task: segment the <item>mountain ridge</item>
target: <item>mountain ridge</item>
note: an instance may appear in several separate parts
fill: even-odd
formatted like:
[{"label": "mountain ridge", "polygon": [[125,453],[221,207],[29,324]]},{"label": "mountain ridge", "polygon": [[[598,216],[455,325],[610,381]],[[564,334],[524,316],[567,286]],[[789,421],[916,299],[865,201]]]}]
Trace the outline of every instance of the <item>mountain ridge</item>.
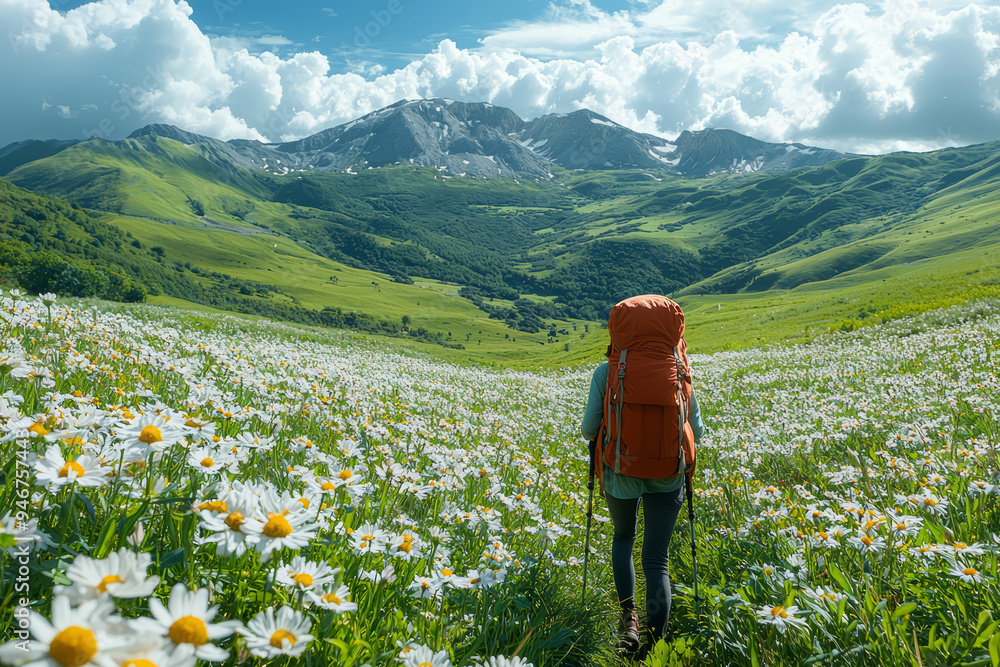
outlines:
[{"label": "mountain ridge", "polygon": [[[800,144],[780,144],[764,142],[728,129],[708,129],[682,132],[674,141],[629,129],[589,109],[549,114],[527,121],[508,108],[483,102],[466,103],[443,98],[400,101],[355,119],[292,142],[267,143],[243,139],[225,141],[194,133],[169,124],[149,124],[132,132],[124,141],[156,136],[172,139],[190,146],[200,146],[208,159],[277,175],[328,171],[355,173],[363,169],[409,164],[434,168],[451,177],[530,179],[540,181],[554,178],[553,168],[596,170],[640,169],[652,172],[650,178],[667,175],[699,178],[724,173],[784,171],[803,166],[816,166],[854,155]],[[80,143],[32,140],[0,148],[0,176],[12,171],[19,166]]]}]

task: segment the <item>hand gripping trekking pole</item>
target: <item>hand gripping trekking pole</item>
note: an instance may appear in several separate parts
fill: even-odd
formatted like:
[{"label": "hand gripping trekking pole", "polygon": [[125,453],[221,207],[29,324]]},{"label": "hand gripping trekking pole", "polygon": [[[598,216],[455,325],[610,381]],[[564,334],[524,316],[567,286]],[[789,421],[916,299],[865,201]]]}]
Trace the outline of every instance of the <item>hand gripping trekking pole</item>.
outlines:
[{"label": "hand gripping trekking pole", "polygon": [[696,550],[695,531],[694,523],[695,519],[693,507],[693,490],[691,477],[689,474],[686,478],[686,486],[688,505],[688,514],[691,536],[691,543],[693,570],[695,601],[700,601],[700,597],[698,591],[697,564]]},{"label": "hand gripping trekking pole", "polygon": [[596,438],[589,442],[589,479],[588,483],[589,495],[587,507],[587,524],[585,544],[583,581],[583,591],[582,596],[584,603],[586,599],[586,586],[588,570],[590,534],[593,510],[592,512],[595,471],[595,463],[597,440]]}]

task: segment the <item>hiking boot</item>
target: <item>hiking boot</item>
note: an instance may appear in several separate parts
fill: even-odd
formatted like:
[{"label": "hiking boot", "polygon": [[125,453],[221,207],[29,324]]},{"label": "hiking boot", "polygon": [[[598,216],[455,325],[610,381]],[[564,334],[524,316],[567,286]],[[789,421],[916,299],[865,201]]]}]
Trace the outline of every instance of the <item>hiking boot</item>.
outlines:
[{"label": "hiking boot", "polygon": [[635,654],[640,649],[641,645],[639,637],[638,615],[636,610],[623,610],[620,617],[619,638],[615,648],[616,653],[623,656],[630,656]]}]

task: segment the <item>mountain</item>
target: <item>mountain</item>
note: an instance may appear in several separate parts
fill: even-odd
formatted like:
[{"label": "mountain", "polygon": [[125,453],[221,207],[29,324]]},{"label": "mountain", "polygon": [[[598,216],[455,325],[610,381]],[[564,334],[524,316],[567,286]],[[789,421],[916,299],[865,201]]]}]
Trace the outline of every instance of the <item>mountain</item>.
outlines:
[{"label": "mountain", "polygon": [[76,140],[28,140],[10,144],[0,149],[0,177],[24,164],[53,155],[78,143]]},{"label": "mountain", "polygon": [[580,110],[569,114],[552,114],[541,117],[526,124],[518,136],[518,140],[536,152],[563,167],[571,169],[644,169],[676,171],[677,159],[671,157],[677,148],[662,138],[635,132],[589,110]]},{"label": "mountain", "polygon": [[330,171],[352,171],[401,164],[412,164],[430,167],[459,176],[523,178],[551,178],[550,162],[513,139],[525,124],[513,111],[488,104],[469,104],[440,99],[414,101],[402,101],[358,119],[298,141],[275,145],[275,149],[284,155],[291,168]]},{"label": "mountain", "polygon": [[[543,180],[553,178],[552,168],[579,169],[635,169],[689,177],[701,177],[724,173],[784,171],[802,166],[819,166],[851,155],[802,145],[766,143],[729,130],[684,131],[673,143],[659,136],[637,132],[586,109],[566,114],[551,114],[526,122],[509,109],[485,103],[464,103],[436,97],[428,100],[401,101],[360,118],[296,141],[272,144],[246,140],[223,141],[191,133],[170,125],[154,124],[135,131],[129,138],[162,137],[202,148],[204,157],[221,165],[231,165],[283,175],[295,172],[338,172],[353,173],[372,168],[409,164],[433,168],[449,176]],[[59,148],[54,145],[45,149],[51,154]],[[8,172],[25,161],[9,165]]]},{"label": "mountain", "polygon": [[709,176],[720,173],[774,172],[785,171],[802,167],[818,167],[833,161],[858,156],[831,150],[811,147],[798,143],[779,144],[763,142],[730,130],[718,129],[706,129],[696,132],[683,131],[674,142],[676,146],[674,152],[662,154],[664,158],[670,158],[678,173],[691,177]]}]

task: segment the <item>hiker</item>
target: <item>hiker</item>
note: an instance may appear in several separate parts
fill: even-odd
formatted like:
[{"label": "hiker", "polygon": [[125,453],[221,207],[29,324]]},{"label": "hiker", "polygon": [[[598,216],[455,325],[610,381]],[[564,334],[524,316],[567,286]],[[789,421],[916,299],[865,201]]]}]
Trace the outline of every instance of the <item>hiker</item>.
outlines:
[{"label": "hiker", "polygon": [[[646,581],[646,618],[648,647],[664,636],[671,605],[671,587],[668,572],[668,550],[675,523],[683,504],[686,478],[694,469],[694,445],[705,432],[699,408],[690,384],[690,374],[683,337],[684,323],[681,307],[663,296],[648,295],[624,300],[611,309],[608,325],[611,341],[606,354],[609,360],[594,371],[581,431],[588,442],[597,438],[597,472],[614,527],[611,561],[616,591],[621,610],[620,638],[616,650],[627,655],[640,650],[638,616],[635,606],[635,579],[633,553],[637,530],[638,506],[642,500],[645,527],[642,545],[642,565]],[[671,460],[656,458],[671,447],[674,453]],[[680,428],[679,410],[687,413],[686,424]],[[618,457],[614,450],[620,441]],[[614,371],[609,379],[609,364]]]}]

